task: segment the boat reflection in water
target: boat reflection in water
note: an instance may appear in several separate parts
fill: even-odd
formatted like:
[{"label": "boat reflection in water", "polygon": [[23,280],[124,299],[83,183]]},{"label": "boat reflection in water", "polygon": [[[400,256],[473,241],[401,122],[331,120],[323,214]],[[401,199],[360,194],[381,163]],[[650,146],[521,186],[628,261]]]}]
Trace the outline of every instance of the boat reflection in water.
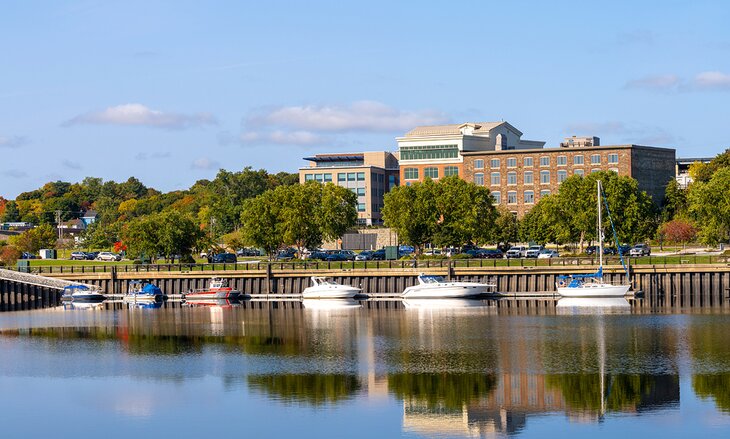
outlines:
[{"label": "boat reflection in water", "polygon": [[477,311],[494,307],[490,303],[482,300],[474,299],[403,299],[402,302],[406,309],[428,310],[432,310],[436,311],[441,310],[454,310]]},{"label": "boat reflection in water", "polygon": [[363,307],[359,301],[352,299],[302,299],[302,305],[304,309],[323,310],[342,310],[359,308]]},{"label": "boat reflection in water", "polygon": [[123,301],[128,307],[128,309],[158,309],[162,308],[163,302],[161,301]]},{"label": "boat reflection in water", "polygon": [[63,310],[103,310],[105,307],[103,302],[79,302],[74,301],[70,302],[63,302]]},{"label": "boat reflection in water", "polygon": [[242,303],[236,299],[198,299],[196,300],[185,300],[184,305],[190,307],[199,307],[222,308],[232,308],[238,306]]},{"label": "boat reflection in water", "polygon": [[602,297],[598,298],[578,297],[564,297],[559,299],[556,306],[556,310],[558,314],[591,314],[614,313],[631,313],[631,307],[627,299],[623,297]]}]

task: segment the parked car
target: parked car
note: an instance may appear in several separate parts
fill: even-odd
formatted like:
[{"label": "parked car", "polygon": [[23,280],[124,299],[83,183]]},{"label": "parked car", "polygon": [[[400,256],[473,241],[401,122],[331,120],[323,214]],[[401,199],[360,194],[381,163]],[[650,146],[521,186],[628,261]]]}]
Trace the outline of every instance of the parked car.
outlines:
[{"label": "parked car", "polygon": [[96,255],[96,260],[103,261],[120,261],[121,259],[121,255],[111,252],[99,252],[97,256]]},{"label": "parked car", "polygon": [[257,256],[261,256],[259,250],[254,248],[244,248],[236,250],[236,254],[238,256],[244,257]]},{"label": "parked car", "polygon": [[39,256],[36,255],[28,252],[23,252],[20,258],[21,259],[39,259]]},{"label": "parked car", "polygon": [[336,252],[328,253],[325,260],[328,261],[347,261],[349,260],[347,255],[339,252],[340,251],[334,251]]},{"label": "parked car", "polygon": [[463,252],[471,258],[476,258],[474,259],[480,258],[484,258],[485,250],[480,248],[472,248]]},{"label": "parked car", "polygon": [[543,250],[543,247],[539,245],[535,245],[537,246],[530,246],[524,253],[524,257],[529,258],[537,258],[542,250]]},{"label": "parked car", "polygon": [[628,255],[631,249],[631,246],[627,245],[619,245],[618,250],[618,254],[622,255]]},{"label": "parked car", "polygon": [[442,255],[442,253],[441,249],[436,248],[432,248],[424,251],[423,254],[425,256],[433,256]]},{"label": "parked car", "polygon": [[296,256],[296,250],[291,248],[287,249],[285,249],[278,252],[275,258],[276,260],[281,261],[288,261],[294,259]]},{"label": "parked car", "polygon": [[560,256],[558,252],[555,250],[548,249],[544,249],[539,252],[537,258],[540,259],[559,257]]},{"label": "parked car", "polygon": [[353,261],[355,260],[356,256],[355,252],[351,250],[339,250],[339,253],[343,255],[344,256],[346,260]]},{"label": "parked car", "polygon": [[374,251],[371,256],[371,259],[374,260],[385,260],[385,249],[380,249],[375,251]]},{"label": "parked car", "polygon": [[236,254],[232,253],[218,253],[210,257],[210,263],[237,263],[237,258]]},{"label": "parked car", "polygon": [[501,250],[497,249],[485,249],[483,252],[483,256],[481,257],[488,259],[500,259],[504,258],[504,254]]},{"label": "parked car", "polygon": [[360,261],[367,261],[372,259],[372,257],[373,251],[366,250],[361,252],[355,256],[355,260]]},{"label": "parked car", "polygon": [[648,256],[652,253],[650,247],[646,244],[637,244],[633,247],[632,247],[629,253],[632,257],[644,256]]},{"label": "parked car", "polygon": [[[599,246],[588,246],[585,251],[586,256],[587,255],[595,255],[599,254],[597,253]],[[614,255],[616,254],[616,250],[614,248],[610,247],[604,247],[603,250],[603,254],[606,255]]]},{"label": "parked car", "polygon": [[89,260],[95,260],[99,253],[100,252],[86,252],[86,259]]},{"label": "parked car", "polygon": [[523,257],[523,253],[527,250],[527,248],[523,246],[515,246],[511,248],[506,252],[506,256],[508,259],[513,258],[519,258]]},{"label": "parked car", "polygon": [[76,252],[72,252],[70,256],[70,260],[86,260],[88,259],[87,252],[77,251]]}]

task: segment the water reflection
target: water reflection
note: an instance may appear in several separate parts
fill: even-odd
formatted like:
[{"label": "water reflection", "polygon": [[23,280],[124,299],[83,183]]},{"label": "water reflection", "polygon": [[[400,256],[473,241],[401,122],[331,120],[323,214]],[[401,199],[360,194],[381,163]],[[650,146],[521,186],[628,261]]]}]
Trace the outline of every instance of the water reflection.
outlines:
[{"label": "water reflection", "polygon": [[[354,406],[374,426],[381,420],[366,407],[379,407],[378,416],[393,416],[398,428],[417,435],[478,436],[525,433],[548,418],[555,423],[583,422],[587,430],[600,421],[604,427],[627,414],[639,424],[645,412],[679,416],[680,386],[690,382],[694,393],[685,388],[684,398],[698,397],[703,409],[730,413],[730,353],[725,345],[730,324],[725,314],[653,315],[596,312],[585,315],[561,314],[534,315],[532,310],[501,309],[483,301],[434,304],[351,302],[331,306],[328,301],[316,300],[313,308],[300,301],[276,302],[249,301],[208,305],[166,303],[154,311],[108,303],[95,312],[37,311],[25,314],[0,315],[0,341],[5,361],[0,361],[0,378],[38,376],[74,378],[77,370],[106,382],[132,377],[124,398],[147,398],[148,381],[167,383],[172,380],[179,386],[192,386],[195,380],[210,379],[225,384],[219,392],[208,382],[209,401],[234,393],[237,403],[257,405],[273,416],[293,416],[300,410],[314,409],[318,420],[298,427],[312,429]],[[372,434],[390,438],[400,431],[378,430]],[[22,393],[8,394],[8,398],[23,398]],[[144,410],[152,416],[157,406]]]},{"label": "water reflection", "polygon": [[622,297],[589,298],[569,297],[564,297],[559,299],[556,305],[556,309],[559,314],[591,314],[614,313],[631,313],[631,307],[627,299]]}]

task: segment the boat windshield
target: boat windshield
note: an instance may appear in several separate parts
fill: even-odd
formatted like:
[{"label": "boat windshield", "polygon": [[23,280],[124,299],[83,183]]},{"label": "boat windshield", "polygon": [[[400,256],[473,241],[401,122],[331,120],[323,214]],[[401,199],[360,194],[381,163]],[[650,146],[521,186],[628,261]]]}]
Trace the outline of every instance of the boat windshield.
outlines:
[{"label": "boat windshield", "polygon": [[423,283],[428,284],[433,284],[440,283],[444,282],[444,281],[443,277],[439,276],[421,276],[421,279]]},{"label": "boat windshield", "polygon": [[329,278],[317,277],[313,277],[313,280],[316,285],[338,285],[335,281]]}]

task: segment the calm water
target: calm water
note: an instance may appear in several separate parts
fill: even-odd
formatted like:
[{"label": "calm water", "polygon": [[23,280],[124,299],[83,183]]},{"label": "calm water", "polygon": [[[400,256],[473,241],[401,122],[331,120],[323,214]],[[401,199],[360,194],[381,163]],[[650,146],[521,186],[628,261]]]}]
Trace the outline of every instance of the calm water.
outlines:
[{"label": "calm water", "polygon": [[377,302],[360,306],[264,302],[230,306],[183,307],[171,304],[160,309],[116,309],[123,306],[106,304],[100,309],[58,309],[0,314],[0,415],[3,437],[105,438],[158,437],[192,438],[209,437],[488,437],[514,435],[520,437],[730,437],[730,316],[725,309],[677,314],[638,314],[630,309],[591,311],[568,308],[536,310],[498,308],[486,302],[443,302],[441,309],[421,303]]}]

